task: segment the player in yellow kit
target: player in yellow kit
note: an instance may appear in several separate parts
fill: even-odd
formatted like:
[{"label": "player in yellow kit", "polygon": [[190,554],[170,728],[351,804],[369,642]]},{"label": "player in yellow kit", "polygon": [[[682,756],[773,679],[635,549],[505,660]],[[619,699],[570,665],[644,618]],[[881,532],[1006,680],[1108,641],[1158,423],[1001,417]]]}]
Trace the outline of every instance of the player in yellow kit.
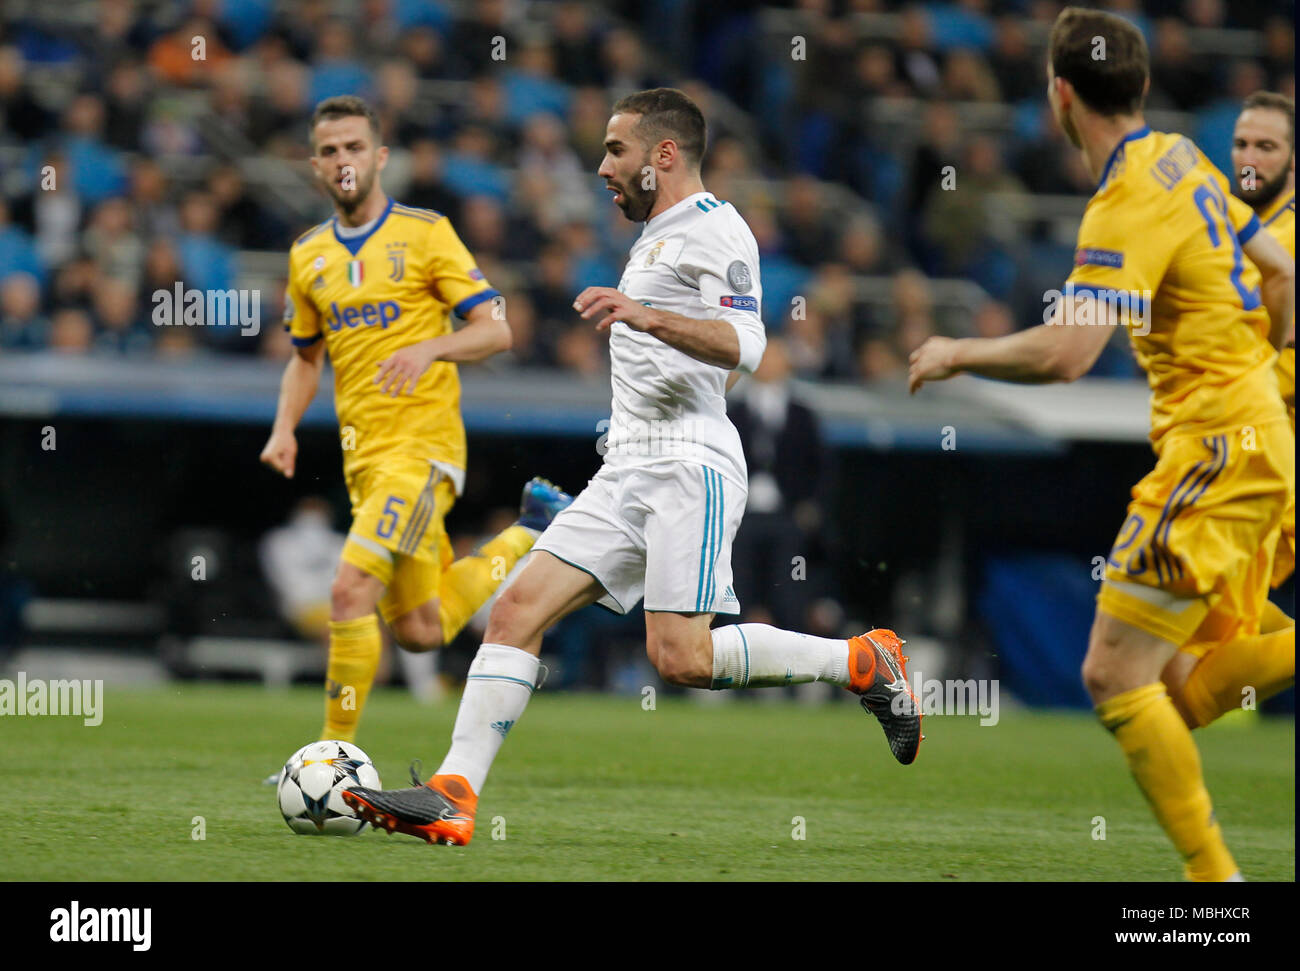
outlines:
[{"label": "player in yellow kit", "polygon": [[[330,638],[323,739],[352,740],[378,664],[381,642],[376,608],[404,648],[429,651],[454,637],[569,498],[541,479],[526,484],[520,521],[454,564],[443,520],[464,485],[466,448],[456,364],[481,360],[511,346],[511,333],[497,296],[443,215],[398,204],[384,194],[379,177],[389,154],[379,143],[377,117],[363,100],[346,95],[321,102],[312,117],[313,170],[335,205],[336,216],[303,234],[292,246],[284,318],[297,352],[285,369],[275,423],[260,460],[290,478],[297,458],[294,430],[316,391],[327,351],[334,369],[335,401],[353,518],[331,593]],[[450,324],[453,311],[468,322],[457,331]]]},{"label": "player in yellow kit", "polygon": [[[1235,126],[1232,151],[1234,193],[1255,210],[1263,229],[1275,238],[1295,258],[1295,207],[1294,102],[1284,95],[1260,91],[1246,98]],[[1280,388],[1289,414],[1293,435],[1295,426],[1295,349],[1293,328],[1280,350],[1276,369]],[[1288,511],[1274,564],[1273,587],[1280,586],[1295,570],[1295,520],[1294,504]]]},{"label": "player in yellow kit", "polygon": [[1152,131],[1141,117],[1150,68],[1141,32],[1116,15],[1067,7],[1053,26],[1049,43],[1048,94],[1053,113],[1099,183],[1080,225],[1074,269],[1046,324],[1000,339],[929,339],[910,359],[910,388],[962,372],[1026,383],[1071,380],[1088,373],[1111,334],[1110,324],[1127,325],[1137,360],[1149,378],[1155,469],[1134,488],[1127,517],[1111,550],[1082,674],[1102,724],[1113,734],[1157,819],[1183,857],[1187,877],[1200,881],[1241,878],[1214,817],[1195,743],[1160,678],[1167,664],[1217,610],[1236,651],[1251,657],[1262,636],[1280,637],[1294,652],[1294,629],[1260,636],[1258,625],[1284,509],[1293,494],[1294,441],[1276,383],[1269,321],[1290,324],[1294,262],[1188,138]]},{"label": "player in yellow kit", "polygon": [[[1285,689],[1295,681],[1294,620],[1275,604],[1264,598],[1257,611],[1226,597],[1214,606],[1196,634],[1168,663],[1161,677],[1185,722],[1192,728],[1203,727],[1246,701],[1259,702]],[[1294,103],[1280,94],[1258,92],[1246,99],[1235,127],[1232,151],[1233,193],[1249,205],[1259,219],[1262,232],[1270,234],[1294,260]],[[1293,487],[1274,552],[1270,585],[1279,587],[1294,570],[1295,512]],[[1294,341],[1289,339],[1282,347],[1274,368],[1294,438]],[[1271,341],[1282,341],[1284,321],[1272,320]],[[1272,635],[1251,639],[1248,651],[1238,641],[1237,633]]]}]

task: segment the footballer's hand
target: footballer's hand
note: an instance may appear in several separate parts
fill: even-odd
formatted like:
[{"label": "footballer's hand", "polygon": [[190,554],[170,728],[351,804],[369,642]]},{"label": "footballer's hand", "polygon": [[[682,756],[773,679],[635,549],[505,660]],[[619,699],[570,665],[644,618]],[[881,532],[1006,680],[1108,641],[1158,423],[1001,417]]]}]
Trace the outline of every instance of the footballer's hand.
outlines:
[{"label": "footballer's hand", "polygon": [[953,362],[953,355],[957,341],[946,337],[934,336],[929,338],[918,348],[912,352],[909,358],[909,392],[913,394],[926,382],[944,380],[960,372]]},{"label": "footballer's hand", "polygon": [[595,319],[597,332],[607,331],[614,321],[621,321],[638,331],[648,331],[654,319],[654,310],[613,288],[605,287],[590,287],[583,290],[576,298],[573,307],[585,321]]},{"label": "footballer's hand", "polygon": [[409,383],[409,393],[414,393],[418,380],[437,358],[436,338],[409,345],[400,349],[378,364],[379,371],[373,382],[381,385],[380,392],[395,397],[406,392]]},{"label": "footballer's hand", "polygon": [[273,431],[260,456],[260,461],[285,477],[290,479],[294,476],[297,448],[296,438],[292,432],[284,433]]}]

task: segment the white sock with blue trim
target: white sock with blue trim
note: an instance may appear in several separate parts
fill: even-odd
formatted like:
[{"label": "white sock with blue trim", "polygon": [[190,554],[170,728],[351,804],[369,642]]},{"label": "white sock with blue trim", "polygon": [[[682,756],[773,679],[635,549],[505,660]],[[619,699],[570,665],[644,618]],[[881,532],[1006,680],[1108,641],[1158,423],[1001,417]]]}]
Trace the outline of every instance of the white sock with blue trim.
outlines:
[{"label": "white sock with blue trim", "polygon": [[849,685],[847,640],[823,638],[784,630],[762,624],[749,623],[716,628],[711,631],[714,651],[712,690],[796,684],[823,681],[845,687]]},{"label": "white sock with blue trim", "polygon": [[480,793],[492,763],[507,734],[522,714],[536,686],[539,666],[538,658],[522,650],[502,644],[483,643],[480,647],[470,667],[453,731],[452,745],[436,774],[464,776],[476,795]]}]

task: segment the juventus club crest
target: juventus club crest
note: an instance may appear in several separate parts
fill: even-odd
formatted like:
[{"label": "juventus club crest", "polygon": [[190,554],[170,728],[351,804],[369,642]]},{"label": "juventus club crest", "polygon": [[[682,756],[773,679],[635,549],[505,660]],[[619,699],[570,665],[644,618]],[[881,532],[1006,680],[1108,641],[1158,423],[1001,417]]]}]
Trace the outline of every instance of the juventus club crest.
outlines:
[{"label": "juventus club crest", "polygon": [[404,244],[390,245],[387,255],[390,268],[388,278],[392,281],[397,282],[403,278],[405,266]]}]

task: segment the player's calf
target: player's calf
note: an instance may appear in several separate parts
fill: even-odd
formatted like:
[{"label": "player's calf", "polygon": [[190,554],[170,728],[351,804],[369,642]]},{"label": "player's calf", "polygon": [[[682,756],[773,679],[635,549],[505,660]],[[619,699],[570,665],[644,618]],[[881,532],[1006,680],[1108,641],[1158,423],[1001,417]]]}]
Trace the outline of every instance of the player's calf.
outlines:
[{"label": "player's calf", "polygon": [[714,674],[714,648],[709,626],[713,616],[709,614],[689,615],[647,611],[646,616],[647,638],[646,646],[647,657],[666,683],[684,687],[711,688]]}]

